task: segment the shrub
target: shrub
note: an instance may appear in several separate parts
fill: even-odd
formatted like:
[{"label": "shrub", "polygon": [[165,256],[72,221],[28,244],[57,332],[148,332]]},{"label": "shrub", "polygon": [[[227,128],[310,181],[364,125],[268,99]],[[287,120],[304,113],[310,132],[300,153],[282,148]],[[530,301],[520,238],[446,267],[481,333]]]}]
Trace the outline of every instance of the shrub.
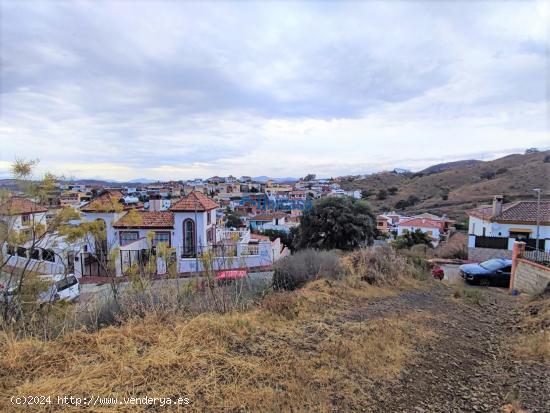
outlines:
[{"label": "shrub", "polygon": [[480,176],[481,179],[485,179],[489,180],[494,178],[496,175],[496,173],[492,171],[485,171],[487,172],[483,172]]},{"label": "shrub", "polygon": [[377,195],[377,199],[379,200],[383,200],[387,198],[387,191],[384,189],[380,189]]},{"label": "shrub", "polygon": [[396,285],[402,277],[413,277],[417,278],[418,270],[414,263],[410,262],[404,257],[388,246],[378,246],[357,250],[346,255],[342,260],[345,271],[348,276],[355,277],[370,284],[378,286],[391,285]]},{"label": "shrub", "polygon": [[273,288],[277,290],[293,290],[300,287],[310,280],[321,278],[336,279],[340,277],[341,273],[341,269],[338,255],[333,251],[319,251],[310,249],[306,249],[298,252],[275,263],[273,279]]}]

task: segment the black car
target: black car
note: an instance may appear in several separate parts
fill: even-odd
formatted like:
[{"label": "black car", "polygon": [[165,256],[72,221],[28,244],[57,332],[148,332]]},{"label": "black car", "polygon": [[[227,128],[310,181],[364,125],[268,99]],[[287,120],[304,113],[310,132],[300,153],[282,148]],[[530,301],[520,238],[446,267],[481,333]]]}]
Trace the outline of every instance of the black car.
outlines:
[{"label": "black car", "polygon": [[512,260],[506,259],[491,259],[478,264],[464,264],[459,267],[461,276],[467,283],[487,286],[492,285],[496,286],[509,287],[511,274]]}]

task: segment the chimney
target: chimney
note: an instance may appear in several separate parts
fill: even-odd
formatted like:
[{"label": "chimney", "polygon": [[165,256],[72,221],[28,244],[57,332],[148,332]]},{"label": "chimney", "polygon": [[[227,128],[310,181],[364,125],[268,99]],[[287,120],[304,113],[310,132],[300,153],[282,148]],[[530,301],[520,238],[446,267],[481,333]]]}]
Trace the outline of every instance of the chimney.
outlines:
[{"label": "chimney", "polygon": [[503,195],[496,195],[493,197],[492,212],[491,217],[493,218],[501,214],[502,210]]}]

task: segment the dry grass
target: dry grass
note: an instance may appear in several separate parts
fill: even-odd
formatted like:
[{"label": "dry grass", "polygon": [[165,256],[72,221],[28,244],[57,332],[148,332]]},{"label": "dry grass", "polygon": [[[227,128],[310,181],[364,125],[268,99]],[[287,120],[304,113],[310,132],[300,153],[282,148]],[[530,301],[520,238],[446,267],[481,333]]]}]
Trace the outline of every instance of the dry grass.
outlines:
[{"label": "dry grass", "polygon": [[[432,334],[418,317],[382,318],[361,322],[348,316],[350,311],[360,306],[368,308],[368,298],[387,295],[392,292],[385,287],[376,287],[348,278],[344,280],[318,280],[297,291],[280,293],[267,297],[255,309],[227,314],[206,314],[191,318],[181,316],[160,320],[152,316],[131,320],[119,327],[109,327],[94,333],[76,332],[53,341],[44,341],[34,338],[15,340],[6,334],[0,335],[0,411],[7,412],[16,410],[7,401],[6,395],[36,395],[190,397],[191,405],[184,410],[199,411],[317,411],[322,412],[360,410],[368,403],[368,388],[372,389],[376,381],[394,379],[407,362],[414,359],[414,343],[430,338]],[[146,406],[132,406],[123,411],[144,411]],[[114,408],[94,408],[87,411],[114,411]],[[55,411],[75,409],[57,405]]]},{"label": "dry grass", "polygon": [[521,332],[518,337],[514,337],[513,347],[514,354],[519,357],[526,359],[540,360],[550,365],[550,297],[548,293],[533,300],[524,306],[524,316],[519,326]]}]

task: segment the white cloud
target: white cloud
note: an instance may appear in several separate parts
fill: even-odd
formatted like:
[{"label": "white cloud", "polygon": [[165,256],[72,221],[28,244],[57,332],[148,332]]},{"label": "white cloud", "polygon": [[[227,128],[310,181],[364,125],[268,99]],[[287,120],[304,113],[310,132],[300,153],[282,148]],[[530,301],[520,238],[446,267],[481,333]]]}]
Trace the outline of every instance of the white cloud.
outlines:
[{"label": "white cloud", "polygon": [[476,155],[489,157],[531,146],[548,147],[547,99],[548,49],[549,10],[547,2],[405,2],[201,3],[157,2],[2,3],[1,41],[0,176],[7,174],[6,165],[16,157],[41,158],[41,168],[59,174],[117,179],[148,178],[175,179],[218,174],[300,176],[310,171],[327,176],[396,167],[422,168],[431,163]]}]

